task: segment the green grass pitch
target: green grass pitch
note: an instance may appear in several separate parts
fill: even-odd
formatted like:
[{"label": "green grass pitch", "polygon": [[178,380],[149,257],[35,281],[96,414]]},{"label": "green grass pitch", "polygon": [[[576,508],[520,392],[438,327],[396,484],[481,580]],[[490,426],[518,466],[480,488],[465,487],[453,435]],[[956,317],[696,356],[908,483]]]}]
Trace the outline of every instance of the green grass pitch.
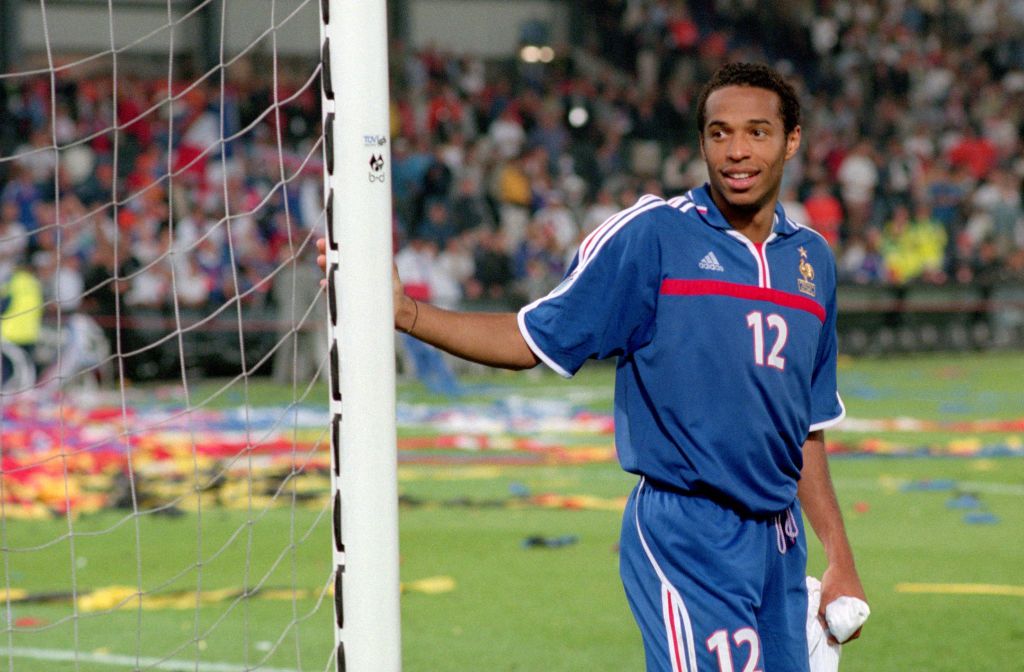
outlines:
[{"label": "green grass pitch", "polygon": [[[830,464],[873,613],[861,639],[844,650],[843,672],[1003,672],[1020,667],[1024,652],[1024,455],[1020,449],[1024,411],[1024,356],[1014,353],[849,361],[842,364],[839,382],[851,420],[905,420],[875,429],[832,430],[828,438],[848,447],[870,445],[891,452],[961,453],[957,456],[836,455]],[[67,520],[5,521],[0,531],[5,552],[1,569],[5,587],[54,596],[51,601],[0,604],[5,631],[0,637],[0,663],[12,670],[204,669],[231,672],[260,664],[276,670],[325,670],[333,648],[332,607],[323,590],[330,570],[330,519],[321,506],[248,511],[203,509],[202,515],[123,517],[122,512],[104,512]],[[545,508],[521,503],[521,493],[589,496],[606,503],[626,495],[635,480],[608,462],[517,466],[449,463],[401,465],[400,491],[409,503],[401,509],[401,574],[411,588],[427,577],[451,577],[455,588],[441,593],[411,589],[402,596],[404,670],[408,672],[617,672],[643,670],[641,646],[618,580],[616,550],[620,513],[612,508]],[[571,382],[545,374],[492,374],[472,381],[475,392],[456,403],[470,405],[507,397],[567,399],[601,413],[611,409],[611,373],[607,367],[590,366]],[[139,583],[149,592],[183,596],[187,604],[140,610],[133,608],[75,614],[63,593]],[[410,403],[440,403],[415,383],[402,383],[398,399]],[[609,436],[554,435],[575,447],[610,444]],[[251,388],[253,403],[278,402],[284,393],[260,383]],[[209,604],[195,606],[198,576],[202,591],[264,589],[250,598],[236,592],[212,593]],[[524,547],[524,539],[573,537],[576,542],[556,547]],[[816,540],[810,540],[812,573],[824,566]],[[429,434],[429,430],[403,428],[402,439]]]}]

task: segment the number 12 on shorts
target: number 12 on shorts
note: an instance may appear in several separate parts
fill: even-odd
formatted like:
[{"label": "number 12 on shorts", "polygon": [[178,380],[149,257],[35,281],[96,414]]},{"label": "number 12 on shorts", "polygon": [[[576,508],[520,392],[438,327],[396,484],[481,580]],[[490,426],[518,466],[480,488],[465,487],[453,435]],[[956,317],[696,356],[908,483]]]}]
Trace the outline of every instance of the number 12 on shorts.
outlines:
[{"label": "number 12 on shorts", "polygon": [[754,628],[746,627],[738,630],[731,636],[738,650],[749,647],[746,663],[741,670],[737,670],[734,665],[728,630],[716,630],[706,641],[708,650],[716,655],[720,672],[763,672],[759,666],[760,658],[760,641]]}]

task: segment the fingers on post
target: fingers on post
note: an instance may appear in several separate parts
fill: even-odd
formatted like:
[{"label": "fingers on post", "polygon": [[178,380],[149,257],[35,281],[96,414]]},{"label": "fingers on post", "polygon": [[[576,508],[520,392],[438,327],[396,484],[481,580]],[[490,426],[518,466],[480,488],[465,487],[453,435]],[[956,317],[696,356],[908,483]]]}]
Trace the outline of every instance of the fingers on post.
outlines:
[{"label": "fingers on post", "polygon": [[317,265],[325,272],[327,267],[326,244],[326,241],[323,237],[316,240],[316,247],[319,253],[316,258]]}]

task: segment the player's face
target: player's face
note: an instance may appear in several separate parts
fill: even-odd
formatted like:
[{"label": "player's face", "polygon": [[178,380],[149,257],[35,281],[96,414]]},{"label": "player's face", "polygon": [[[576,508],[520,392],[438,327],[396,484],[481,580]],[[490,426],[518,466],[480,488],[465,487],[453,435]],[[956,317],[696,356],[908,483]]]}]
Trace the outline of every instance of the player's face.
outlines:
[{"label": "player's face", "polygon": [[707,98],[705,110],[705,125],[701,132],[701,149],[707,165],[713,199],[728,219],[732,215],[750,215],[773,208],[779,192],[785,162],[795,154],[800,144],[800,127],[786,134],[781,113],[781,99],[774,91],[750,86],[729,86],[714,90]]}]

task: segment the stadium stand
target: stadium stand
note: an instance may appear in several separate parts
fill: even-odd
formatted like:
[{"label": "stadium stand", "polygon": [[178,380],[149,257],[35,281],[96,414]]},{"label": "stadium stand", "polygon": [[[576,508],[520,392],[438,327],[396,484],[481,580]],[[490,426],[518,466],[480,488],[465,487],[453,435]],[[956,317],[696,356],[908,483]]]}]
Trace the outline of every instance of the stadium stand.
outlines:
[{"label": "stadium stand", "polygon": [[[784,202],[794,217],[820,229],[835,249],[843,282],[844,342],[853,353],[903,348],[1011,345],[1024,341],[1020,285],[1024,280],[1024,159],[1024,4],[1017,2],[829,2],[797,5],[814,11],[764,11],[759,2],[679,1],[587,2],[578,47],[557,47],[551,63],[492,60],[394,41],[392,48],[392,161],[396,250],[419,241],[429,268],[428,291],[445,302],[514,308],[555,286],[577,242],[605,216],[644,193],[674,194],[703,182],[691,109],[700,82],[724,60],[771,60],[792,76],[804,98],[804,145],[787,172]],[[143,113],[168,93],[161,78],[123,77],[117,81],[117,113],[124,126],[117,157],[108,132],[66,154],[60,169],[61,196],[57,201],[52,132],[60,143],[89,135],[110,123],[115,87],[109,77],[60,75],[52,89],[48,75],[7,80],[2,103],[11,160],[0,165],[0,267],[30,264],[43,284],[46,301],[74,302],[84,287],[83,307],[113,336],[108,287],[115,254],[121,271],[146,269],[168,230],[166,194],[151,186],[171,168],[185,171],[175,192],[176,234],[182,246],[203,238],[223,215],[225,194],[198,150],[225,133],[246,127],[273,97],[271,85],[254,66],[229,71],[226,86],[198,86],[175,109],[173,142],[167,142],[168,120]],[[319,226],[320,164],[301,160],[320,131],[317,88],[283,80],[282,134],[298,175],[258,218],[242,219],[250,243],[233,252],[254,318],[273,333],[274,303],[270,273],[290,222],[301,229]],[[262,173],[277,133],[272,114],[258,123],[258,130],[231,144],[230,209],[243,213],[261,200],[277,178]],[[229,298],[226,241],[212,234],[180,273],[193,306]],[[124,296],[126,337],[166,316],[166,270],[156,265],[134,274]],[[124,249],[113,251],[108,233],[113,225],[130,234]],[[80,226],[63,227],[59,265],[54,252],[56,216]],[[156,361],[133,375],[158,375],[162,365]],[[27,245],[10,244],[21,230],[31,234]]]}]

